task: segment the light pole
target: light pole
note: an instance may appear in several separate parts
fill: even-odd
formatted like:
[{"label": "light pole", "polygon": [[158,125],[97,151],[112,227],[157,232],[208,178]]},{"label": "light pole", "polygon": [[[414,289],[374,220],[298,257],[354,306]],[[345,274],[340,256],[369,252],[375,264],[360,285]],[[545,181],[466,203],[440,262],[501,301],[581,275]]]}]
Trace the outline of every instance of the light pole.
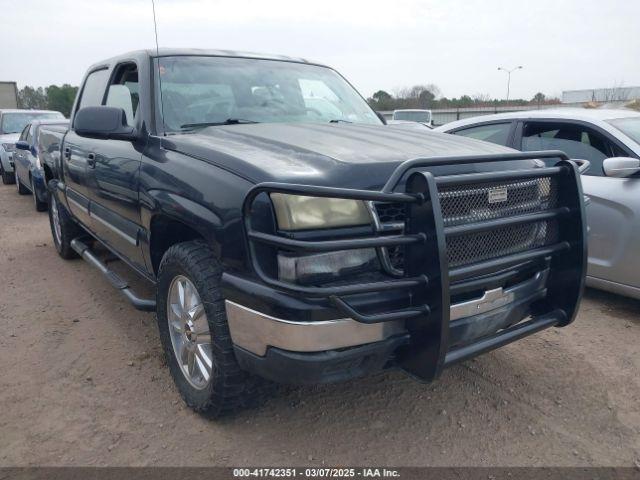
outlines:
[{"label": "light pole", "polygon": [[507,69],[502,67],[498,67],[498,70],[501,70],[507,73],[508,77],[507,84],[507,94],[506,98],[507,102],[509,99],[510,87],[510,83],[511,73],[515,71],[523,68],[523,66],[518,66],[512,69]]}]

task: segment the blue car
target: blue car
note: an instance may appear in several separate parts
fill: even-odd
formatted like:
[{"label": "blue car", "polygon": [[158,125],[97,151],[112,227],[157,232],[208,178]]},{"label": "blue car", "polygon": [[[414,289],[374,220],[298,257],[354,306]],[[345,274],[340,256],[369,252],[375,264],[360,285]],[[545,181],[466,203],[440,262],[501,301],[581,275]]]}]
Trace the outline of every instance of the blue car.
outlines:
[{"label": "blue car", "polygon": [[17,189],[19,194],[32,194],[36,210],[43,211],[47,210],[48,196],[46,185],[48,180],[46,172],[47,167],[42,157],[45,152],[41,152],[39,138],[43,129],[68,128],[68,120],[42,120],[34,120],[25,126],[16,144],[16,149],[13,157]]}]

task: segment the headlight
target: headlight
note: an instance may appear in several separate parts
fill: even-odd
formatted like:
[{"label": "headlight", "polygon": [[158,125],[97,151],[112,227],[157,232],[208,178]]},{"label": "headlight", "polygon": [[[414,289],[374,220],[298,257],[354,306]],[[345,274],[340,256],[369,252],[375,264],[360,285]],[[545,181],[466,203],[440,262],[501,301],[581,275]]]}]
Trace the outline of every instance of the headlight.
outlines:
[{"label": "headlight", "polygon": [[364,202],[357,200],[305,196],[276,193],[270,194],[275,211],[279,228],[283,230],[299,230],[367,225],[371,223],[371,218]]},{"label": "headlight", "polygon": [[2,145],[5,151],[10,152],[12,152],[16,150],[15,143],[2,143]]},{"label": "headlight", "polygon": [[278,254],[279,280],[303,284],[314,284],[338,279],[351,274],[355,274],[379,268],[375,249],[357,249],[298,256],[284,252]]}]

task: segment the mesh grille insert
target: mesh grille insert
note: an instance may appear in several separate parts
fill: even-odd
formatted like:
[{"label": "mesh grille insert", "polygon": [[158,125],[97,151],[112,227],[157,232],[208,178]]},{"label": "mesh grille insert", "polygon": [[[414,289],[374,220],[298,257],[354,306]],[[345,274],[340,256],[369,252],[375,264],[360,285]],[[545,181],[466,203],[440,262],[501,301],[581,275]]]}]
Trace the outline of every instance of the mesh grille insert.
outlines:
[{"label": "mesh grille insert", "polygon": [[[445,226],[452,226],[539,212],[558,207],[558,179],[551,177],[542,177],[535,179],[528,179],[505,181],[468,185],[449,185],[440,187],[438,192]],[[483,232],[447,236],[447,254],[450,267],[458,267],[556,243],[559,237],[557,220],[502,227]],[[405,222],[405,210],[403,206],[386,203],[375,203],[375,209],[382,224],[401,223]],[[404,263],[404,247],[395,247],[387,249],[391,264],[395,269],[402,270]]]},{"label": "mesh grille insert", "polygon": [[538,179],[489,183],[480,185],[458,186],[446,186],[439,189],[439,197],[445,226],[457,225],[537,212],[555,207],[557,203],[557,179],[549,177],[543,177]]},{"label": "mesh grille insert", "polygon": [[532,223],[502,227],[482,232],[447,237],[447,252],[450,268],[504,256],[555,243],[558,241],[558,230],[556,221],[543,221]]}]

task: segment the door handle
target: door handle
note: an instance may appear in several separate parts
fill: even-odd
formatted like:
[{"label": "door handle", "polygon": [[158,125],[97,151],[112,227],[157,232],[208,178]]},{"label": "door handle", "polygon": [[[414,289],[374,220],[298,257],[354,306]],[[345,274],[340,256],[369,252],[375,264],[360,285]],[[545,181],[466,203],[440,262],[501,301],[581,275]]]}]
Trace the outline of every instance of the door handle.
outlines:
[{"label": "door handle", "polygon": [[70,159],[71,157],[71,148],[69,147],[65,147],[64,150],[64,156],[66,159]]},{"label": "door handle", "polygon": [[96,162],[96,158],[95,153],[89,153],[87,157],[87,164],[89,168],[95,168]]}]

